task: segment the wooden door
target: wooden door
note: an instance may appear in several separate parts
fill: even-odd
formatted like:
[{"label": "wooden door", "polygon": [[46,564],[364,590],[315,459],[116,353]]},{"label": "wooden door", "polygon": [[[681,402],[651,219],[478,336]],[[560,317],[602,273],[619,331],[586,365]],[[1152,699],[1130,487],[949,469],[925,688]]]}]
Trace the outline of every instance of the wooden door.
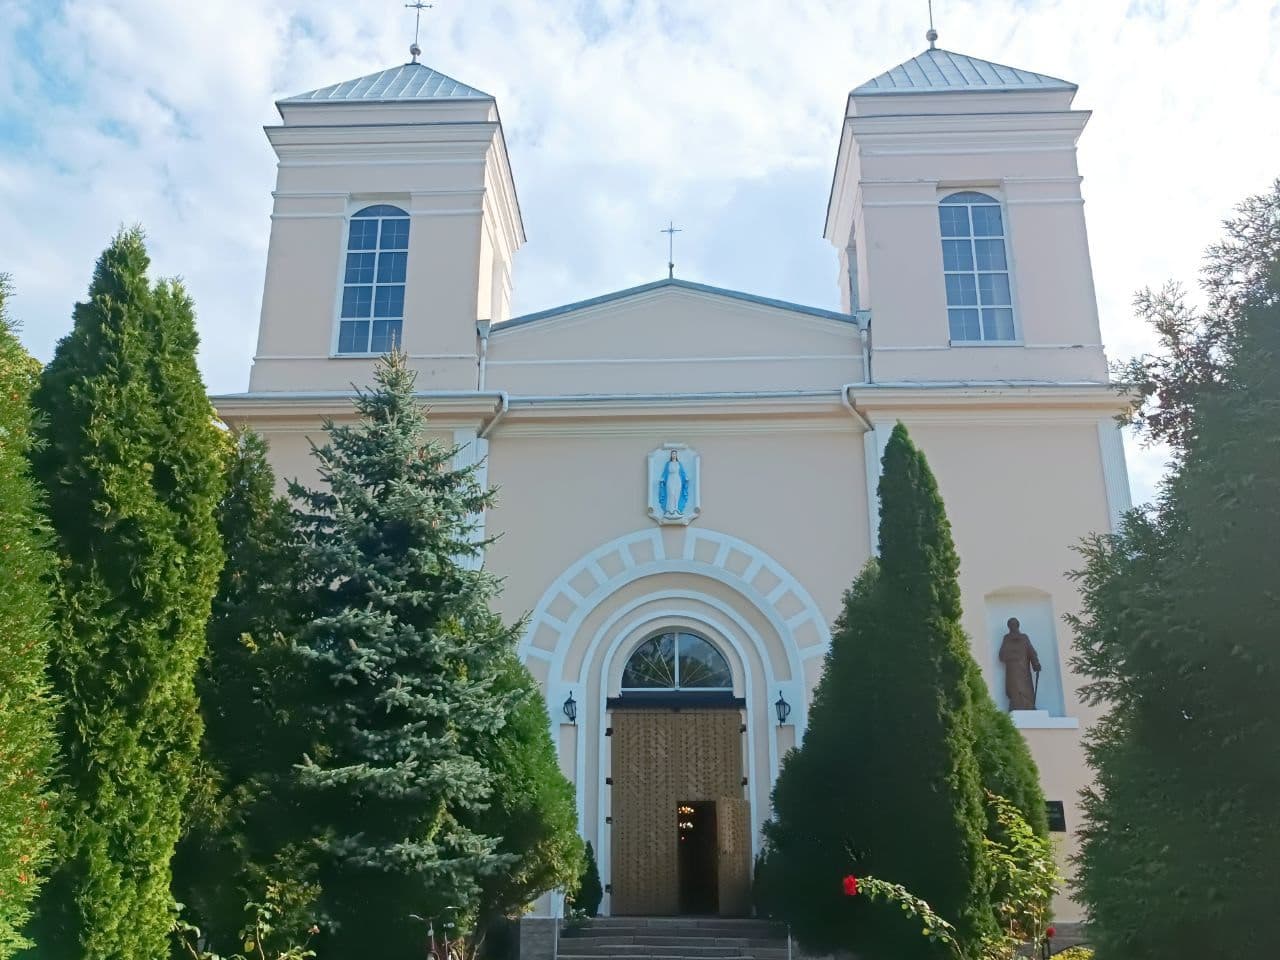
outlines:
[{"label": "wooden door", "polygon": [[720,799],[715,806],[719,849],[718,863],[720,916],[745,917],[751,913],[751,838],[748,801],[738,796]]},{"label": "wooden door", "polygon": [[715,801],[742,797],[742,743],[740,710],[736,709],[615,709],[612,714],[612,776],[611,798],[612,827],[610,875],[613,914],[668,916],[679,913],[679,863],[677,806],[682,802]]}]

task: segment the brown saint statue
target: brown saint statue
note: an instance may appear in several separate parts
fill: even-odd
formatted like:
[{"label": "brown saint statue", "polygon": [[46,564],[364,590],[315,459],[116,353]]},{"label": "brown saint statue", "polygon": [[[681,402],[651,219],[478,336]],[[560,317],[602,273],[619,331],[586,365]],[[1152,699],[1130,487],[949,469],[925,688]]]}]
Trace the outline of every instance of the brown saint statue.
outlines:
[{"label": "brown saint statue", "polygon": [[1027,635],[1021,631],[1018,619],[1012,618],[1007,621],[1009,632],[1004,636],[998,657],[1004,665],[1006,673],[1006,689],[1010,710],[1036,710],[1036,685],[1033,681],[1032,672],[1038,675],[1042,669],[1039,658]]}]

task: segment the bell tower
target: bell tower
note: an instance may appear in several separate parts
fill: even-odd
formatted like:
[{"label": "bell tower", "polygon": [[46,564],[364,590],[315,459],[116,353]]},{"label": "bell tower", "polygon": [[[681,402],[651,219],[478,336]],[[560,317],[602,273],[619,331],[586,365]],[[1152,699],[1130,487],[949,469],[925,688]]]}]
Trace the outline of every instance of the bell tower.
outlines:
[{"label": "bell tower", "polygon": [[512,260],[525,236],[496,99],[417,62],[279,100],[281,123],[265,129],[279,162],[257,349],[250,381],[251,392],[349,390],[351,382],[367,383],[376,357],[397,344],[408,354],[422,389],[463,390],[477,388],[478,324],[509,317]]},{"label": "bell tower", "polygon": [[855,88],[849,95],[824,235],[840,253],[840,282],[845,310],[870,310],[872,377],[878,382],[1106,382],[1108,374],[1100,334],[1076,150],[1090,113],[1072,108],[1077,88],[1070,82],[937,48],[932,29],[928,50]]}]

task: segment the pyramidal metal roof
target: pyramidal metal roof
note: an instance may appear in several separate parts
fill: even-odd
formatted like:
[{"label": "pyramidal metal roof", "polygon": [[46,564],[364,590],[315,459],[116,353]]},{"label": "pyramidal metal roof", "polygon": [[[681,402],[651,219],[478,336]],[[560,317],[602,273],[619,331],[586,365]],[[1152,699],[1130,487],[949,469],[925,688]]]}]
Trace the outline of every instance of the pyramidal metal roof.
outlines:
[{"label": "pyramidal metal roof", "polygon": [[359,78],[324,87],[284,99],[282,103],[403,102],[449,99],[493,99],[490,95],[460,82],[423,64],[408,63]]},{"label": "pyramidal metal roof", "polygon": [[1053,77],[996,63],[938,48],[929,48],[919,55],[875,77],[852,91],[857,96],[935,92],[988,92],[1076,90],[1076,84]]}]

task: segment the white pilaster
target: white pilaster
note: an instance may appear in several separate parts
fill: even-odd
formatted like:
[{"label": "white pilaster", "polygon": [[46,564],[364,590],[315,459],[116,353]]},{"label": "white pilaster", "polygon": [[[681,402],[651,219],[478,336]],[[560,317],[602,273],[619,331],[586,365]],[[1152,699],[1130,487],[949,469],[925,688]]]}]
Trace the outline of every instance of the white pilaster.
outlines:
[{"label": "white pilaster", "polygon": [[878,556],[878,541],[880,514],[878,487],[882,472],[882,460],[892,428],[879,425],[863,434],[867,492],[868,525],[870,556]]},{"label": "white pilaster", "polygon": [[[474,466],[476,470],[476,480],[483,490],[488,488],[488,440],[479,438],[474,428],[454,429],[453,442],[457,449],[454,458],[454,468],[459,470]],[[482,512],[474,517],[474,525],[472,531],[472,542],[482,542],[485,538],[486,515]],[[483,563],[483,554],[467,559],[467,567],[478,570]]]},{"label": "white pilaster", "polygon": [[1098,422],[1098,430],[1102,470],[1111,522],[1112,532],[1118,532],[1123,514],[1133,507],[1122,435],[1120,425],[1112,418],[1104,418]]}]

